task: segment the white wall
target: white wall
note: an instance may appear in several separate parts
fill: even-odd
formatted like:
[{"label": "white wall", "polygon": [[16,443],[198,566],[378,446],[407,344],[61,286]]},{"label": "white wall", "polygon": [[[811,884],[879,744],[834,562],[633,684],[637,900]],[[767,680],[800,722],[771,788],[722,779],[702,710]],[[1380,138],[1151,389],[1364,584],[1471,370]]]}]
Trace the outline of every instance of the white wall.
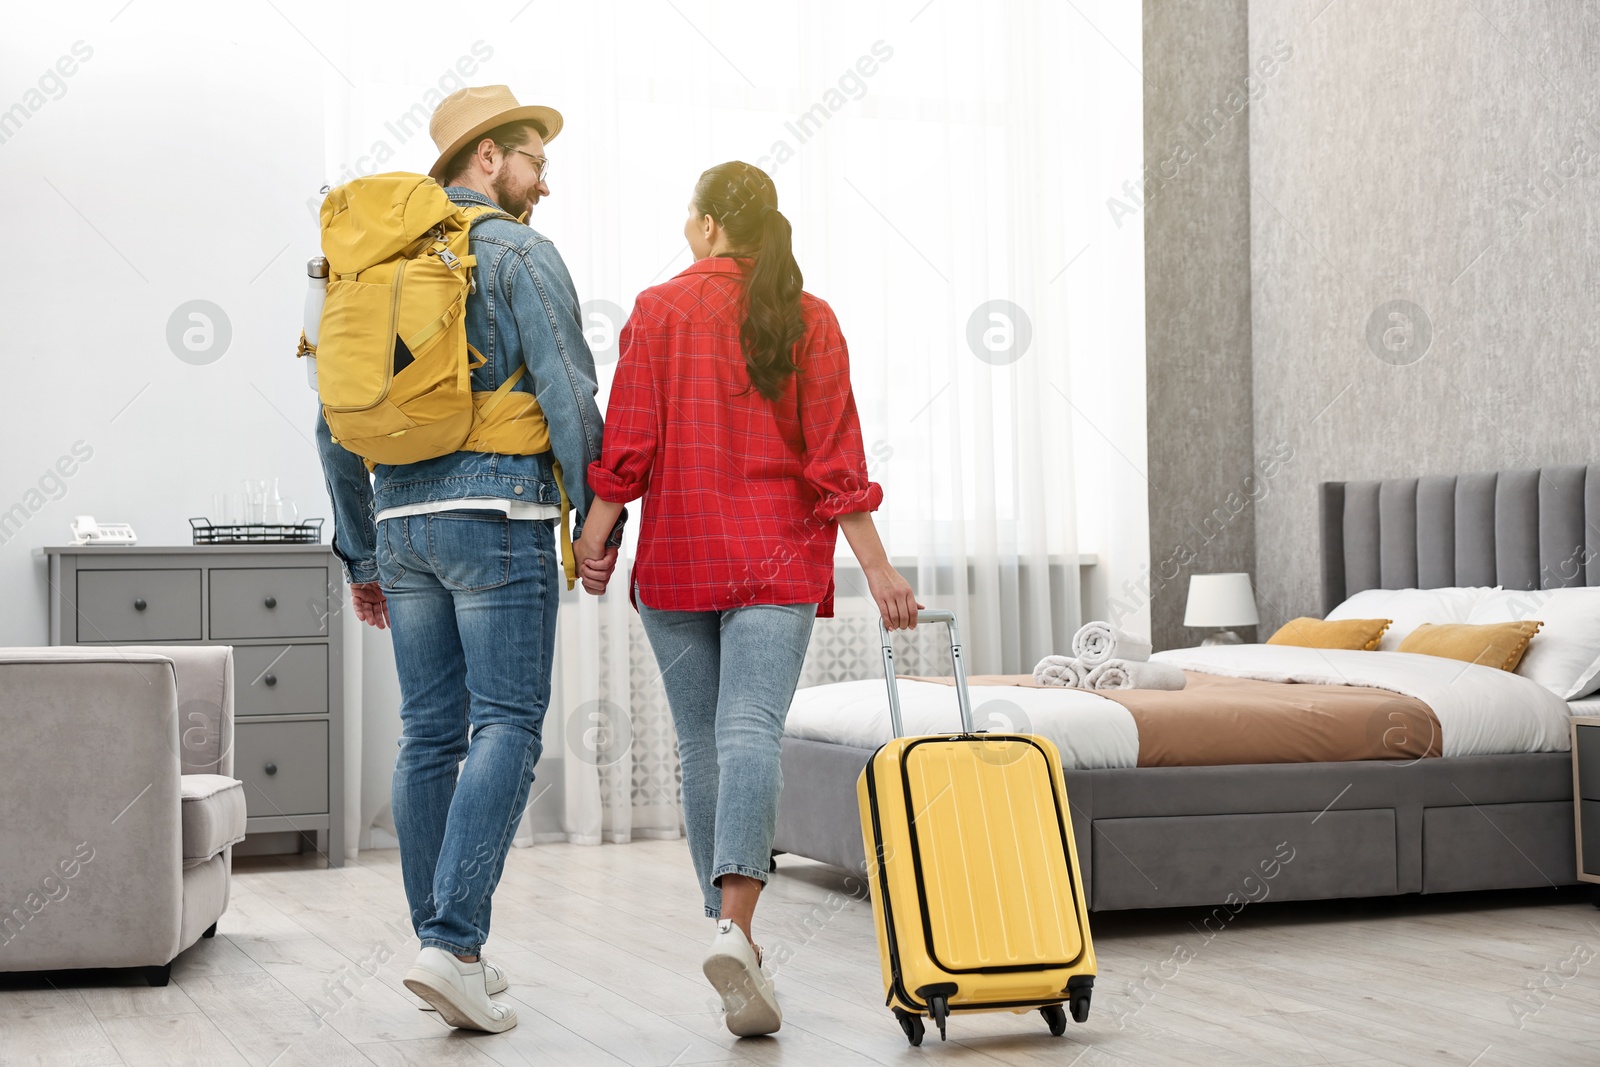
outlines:
[{"label": "white wall", "polygon": [[[0,179],[16,254],[0,259],[0,280],[14,342],[5,362],[11,398],[0,470],[0,583],[0,645],[43,644],[47,639],[48,581],[41,546],[67,542],[72,515],[132,524],[142,544],[187,544],[189,517],[214,515],[213,494],[239,492],[243,478],[273,478],[303,516],[329,516],[323,480],[311,440],[315,409],[302,364],[293,357],[305,287],[304,260],[318,248],[315,220],[307,206],[325,180],[325,82],[339,77],[296,29],[320,25],[311,4],[227,5],[117,2],[11,12],[0,54]],[[169,343],[169,323],[181,306],[198,299],[213,304],[211,350],[196,352]],[[372,789],[386,803],[390,752],[370,756]],[[372,695],[388,703],[374,718],[394,720],[393,688]],[[379,800],[363,795],[358,825],[368,825]],[[359,649],[348,658],[360,678]],[[195,325],[180,313],[178,333]]]},{"label": "white wall", "polygon": [[[40,546],[67,542],[72,515],[132,523],[142,543],[189,543],[188,517],[208,514],[213,492],[238,490],[244,477],[279,477],[283,494],[313,514],[326,514],[321,475],[309,439],[313,408],[294,351],[307,249],[316,247],[316,231],[300,200],[323,180],[321,62],[269,6],[176,5],[112,3],[56,14],[37,8],[11,11],[0,53],[0,109],[20,104],[0,131],[0,185],[7,202],[8,255],[0,256],[0,291],[7,293],[6,411],[0,511],[21,504],[0,527],[0,599],[11,608],[0,617],[0,644],[41,644],[47,639],[47,582]],[[167,343],[168,319],[180,305],[197,298],[220,306],[231,328],[231,343],[216,362],[196,366],[177,357]],[[47,472],[77,444],[90,457],[58,483]],[[83,57],[70,77],[54,81],[58,59],[75,49]]]}]

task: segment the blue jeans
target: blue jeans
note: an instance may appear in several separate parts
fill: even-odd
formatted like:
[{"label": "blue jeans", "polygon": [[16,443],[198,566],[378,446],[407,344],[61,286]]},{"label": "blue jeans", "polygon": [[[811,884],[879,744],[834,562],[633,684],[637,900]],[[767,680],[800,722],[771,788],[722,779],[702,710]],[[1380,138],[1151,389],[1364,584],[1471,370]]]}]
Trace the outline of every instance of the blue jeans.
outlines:
[{"label": "blue jeans", "polygon": [[553,521],[512,520],[494,511],[460,510],[383,520],[378,531],[376,552],[381,584],[387,600],[401,695],[402,734],[392,784],[392,809],[401,851],[402,875],[414,928],[422,943],[462,955],[477,955],[489,932],[491,901],[542,750],[541,731],[548,702],[559,592]]},{"label": "blue jeans", "polygon": [[781,785],[780,742],[811,634],[817,605],[755,605],[720,611],[671,611],[650,609],[636,596],[639,613],[659,667],[677,732],[685,822],[692,861],[702,889],[707,917],[720,918],[722,897],[718,879],[729,873],[767,882]]}]

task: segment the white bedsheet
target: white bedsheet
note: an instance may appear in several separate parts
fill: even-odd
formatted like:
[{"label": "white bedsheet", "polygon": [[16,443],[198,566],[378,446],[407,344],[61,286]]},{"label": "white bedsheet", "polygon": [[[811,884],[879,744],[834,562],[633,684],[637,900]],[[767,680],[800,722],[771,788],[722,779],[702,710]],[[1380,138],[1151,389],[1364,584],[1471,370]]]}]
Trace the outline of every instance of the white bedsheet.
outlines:
[{"label": "white bedsheet", "polygon": [[[1452,756],[1568,750],[1568,717],[1579,710],[1536,683],[1508,671],[1410,653],[1304,649],[1283,646],[1241,645],[1172,650],[1151,658],[1203,673],[1275,681],[1369,686],[1417,698],[1430,706],[1441,724],[1443,756]],[[1122,706],[1090,691],[1060,688],[978,687],[970,691],[976,727],[1041,734],[1058,744],[1065,767],[1089,769],[1137,766],[1139,744],[1135,721]],[[873,749],[890,739],[886,684],[880,679],[825,684],[797,691],[786,723],[786,736]],[[955,732],[958,718],[954,689],[944,684],[901,680],[899,690],[906,731],[911,735]]]},{"label": "white bedsheet", "polygon": [[1285,682],[1357,685],[1383,689],[1419,699],[1433,710],[1442,730],[1442,753],[1444,757],[1569,750],[1569,706],[1551,691],[1527,678],[1496,668],[1414,653],[1303,648],[1271,645],[1235,645],[1172,650],[1151,657],[1190,670],[1217,675]]},{"label": "white bedsheet", "polygon": [[[1033,733],[1050,738],[1060,749],[1064,766],[1086,769],[1137,766],[1139,736],[1132,716],[1121,705],[1083,689],[974,686],[969,691],[975,728]],[[880,679],[825,684],[797,690],[785,727],[786,736],[873,749],[891,739],[886,682]],[[960,727],[955,688],[937,683],[901,680],[898,685],[903,720],[907,734],[952,733]]]}]

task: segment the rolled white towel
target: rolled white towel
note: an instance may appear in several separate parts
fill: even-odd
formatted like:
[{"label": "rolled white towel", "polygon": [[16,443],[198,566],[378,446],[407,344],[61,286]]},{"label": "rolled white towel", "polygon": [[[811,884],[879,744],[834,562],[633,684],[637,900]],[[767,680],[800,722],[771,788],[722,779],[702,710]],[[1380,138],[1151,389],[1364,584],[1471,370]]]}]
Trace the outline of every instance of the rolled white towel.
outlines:
[{"label": "rolled white towel", "polygon": [[1095,621],[1086,624],[1074,635],[1071,645],[1073,654],[1086,668],[1093,668],[1114,659],[1136,662],[1148,661],[1152,651],[1150,640],[1125,632],[1107,622]]},{"label": "rolled white towel", "polygon": [[1035,667],[1033,671],[1034,680],[1043,686],[1081,688],[1087,688],[1085,681],[1086,669],[1075,659],[1058,655],[1047,655]]},{"label": "rolled white towel", "polygon": [[1186,678],[1181,668],[1163,662],[1133,661],[1114,659],[1091,669],[1085,679],[1085,687],[1094,690],[1124,690],[1128,689],[1181,690],[1185,688]]}]

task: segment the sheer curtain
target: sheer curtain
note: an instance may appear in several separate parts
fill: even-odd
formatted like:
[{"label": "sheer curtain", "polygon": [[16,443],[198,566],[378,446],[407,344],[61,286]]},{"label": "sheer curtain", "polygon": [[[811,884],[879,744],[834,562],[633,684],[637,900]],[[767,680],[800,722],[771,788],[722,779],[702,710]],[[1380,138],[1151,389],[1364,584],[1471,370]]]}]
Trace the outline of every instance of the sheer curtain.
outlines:
[{"label": "sheer curtain", "polygon": [[[1104,199],[1140,172],[1140,75],[1124,53],[1139,54],[1139,5],[857,0],[753,5],[724,0],[528,5],[515,0],[428,44],[428,57],[385,66],[398,42],[351,31],[343,43],[354,86],[330,78],[330,172],[349,162],[458,55],[477,55],[470,84],[507,82],[522,101],[557,107],[567,123],[550,148],[552,196],[535,208],[530,224],[553,239],[574,274],[599,367],[602,408],[614,373],[617,333],[639,290],[668,279],[691,261],[681,230],[693,182],[705,167],[736,157],[760,165],[775,178],[809,290],[832,304],[847,336],[870,473],[887,495],[876,519],[888,550],[926,604],[956,611],[973,673],[1026,672],[1041,655],[1062,648],[1079,621],[1078,520],[1070,379],[1098,360],[1142,359],[1142,349],[1074,347],[1085,319],[1142,317],[1142,260],[1106,251]],[[637,521],[606,597],[564,594],[544,757],[518,843],[557,839],[591,843],[679,833],[677,770],[670,720],[654,660],[626,595]],[[872,675],[877,668],[873,607],[841,537],[837,619],[819,621],[803,683]],[[420,136],[375,169],[425,169],[433,156]],[[906,650],[937,668],[943,635],[923,632]],[[1108,145],[1106,129],[1131,122],[1134,134]],[[382,84],[384,105],[366,100]]]}]

